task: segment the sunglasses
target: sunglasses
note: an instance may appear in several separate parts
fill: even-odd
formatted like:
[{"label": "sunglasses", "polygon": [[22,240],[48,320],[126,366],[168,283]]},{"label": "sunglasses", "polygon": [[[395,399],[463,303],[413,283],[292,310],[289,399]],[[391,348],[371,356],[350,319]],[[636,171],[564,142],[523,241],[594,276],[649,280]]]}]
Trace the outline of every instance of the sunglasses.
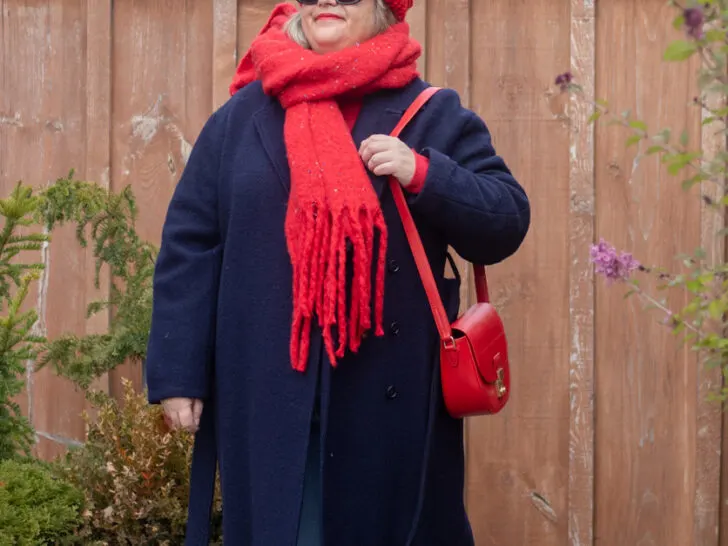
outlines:
[{"label": "sunglasses", "polygon": [[[349,6],[357,4],[361,2],[361,0],[337,0],[336,3],[340,5]],[[317,5],[320,0],[298,0],[299,4],[309,6]]]}]

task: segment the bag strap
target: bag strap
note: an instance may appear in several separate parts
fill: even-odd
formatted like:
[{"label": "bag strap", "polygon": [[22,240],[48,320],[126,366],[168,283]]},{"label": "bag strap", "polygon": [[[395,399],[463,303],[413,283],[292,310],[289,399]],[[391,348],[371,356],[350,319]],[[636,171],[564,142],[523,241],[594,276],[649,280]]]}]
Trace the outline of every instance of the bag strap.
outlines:
[{"label": "bag strap", "polygon": [[[395,203],[401,218],[402,224],[424,287],[441,339],[445,341],[452,339],[452,332],[449,320],[443,304],[423,245],[400,184],[394,177],[389,177],[389,184]],[[402,131],[432,96],[441,89],[437,87],[428,87],[418,96],[405,112],[398,123],[389,136],[398,137]],[[488,285],[484,266],[474,264],[473,267],[477,300],[480,304],[489,302]]]}]

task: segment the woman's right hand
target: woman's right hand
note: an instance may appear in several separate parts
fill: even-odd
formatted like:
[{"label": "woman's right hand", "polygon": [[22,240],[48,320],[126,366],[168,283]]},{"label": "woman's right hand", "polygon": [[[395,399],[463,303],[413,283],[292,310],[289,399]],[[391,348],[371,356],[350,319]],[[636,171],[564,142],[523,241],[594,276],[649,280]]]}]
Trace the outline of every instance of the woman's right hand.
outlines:
[{"label": "woman's right hand", "polygon": [[193,433],[198,429],[203,406],[203,400],[187,398],[170,398],[162,401],[162,407],[172,428],[179,429],[184,429]]}]

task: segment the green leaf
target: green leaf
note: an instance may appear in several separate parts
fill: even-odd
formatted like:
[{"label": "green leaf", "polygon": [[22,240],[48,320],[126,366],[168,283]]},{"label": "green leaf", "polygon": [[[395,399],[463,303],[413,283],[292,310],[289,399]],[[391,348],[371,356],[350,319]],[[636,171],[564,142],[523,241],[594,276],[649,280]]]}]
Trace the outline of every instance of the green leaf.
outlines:
[{"label": "green leaf", "polygon": [[703,285],[700,281],[694,279],[687,282],[686,283],[686,289],[690,291],[691,292],[698,292],[702,289]]},{"label": "green leaf", "polygon": [[631,128],[646,132],[648,128],[647,124],[644,122],[640,120],[633,120],[628,123]]},{"label": "green leaf", "polygon": [[708,310],[709,314],[712,319],[716,320],[720,319],[724,312],[723,306],[720,300],[713,300],[709,303]]},{"label": "green leaf", "polygon": [[689,138],[687,130],[683,130],[680,136],[680,142],[683,147],[687,146],[688,142],[688,138]]},{"label": "green leaf", "polygon": [[626,147],[629,147],[635,144],[641,140],[642,140],[643,136],[638,134],[636,135],[631,135],[626,141]]},{"label": "green leaf", "polygon": [[680,30],[684,27],[685,23],[685,18],[684,16],[681,12],[673,21],[672,25],[675,30]]},{"label": "green leaf", "polygon": [[690,152],[686,153],[680,153],[663,156],[663,162],[668,165],[668,171],[671,175],[675,175],[682,169],[691,163],[691,162],[700,157],[701,154],[697,152]]},{"label": "green leaf", "polygon": [[696,183],[696,182],[693,177],[682,181],[681,185],[681,189],[685,191],[687,191],[691,189]]},{"label": "green leaf", "polygon": [[658,145],[655,145],[648,147],[645,153],[645,155],[651,155],[661,152],[666,149],[662,146]]},{"label": "green leaf", "polygon": [[671,138],[671,129],[667,128],[661,131],[655,135],[654,139],[657,140],[662,141],[663,144],[668,144]]},{"label": "green leaf", "polygon": [[705,40],[709,42],[723,42],[726,38],[726,33],[724,28],[716,28],[708,30],[705,34]]},{"label": "green leaf", "polygon": [[664,53],[663,59],[666,61],[682,61],[691,57],[697,50],[697,44],[693,42],[684,40],[677,40],[668,45]]},{"label": "green leaf", "polygon": [[602,115],[602,111],[597,109],[591,115],[588,119],[587,122],[589,124],[593,123],[599,119]]}]

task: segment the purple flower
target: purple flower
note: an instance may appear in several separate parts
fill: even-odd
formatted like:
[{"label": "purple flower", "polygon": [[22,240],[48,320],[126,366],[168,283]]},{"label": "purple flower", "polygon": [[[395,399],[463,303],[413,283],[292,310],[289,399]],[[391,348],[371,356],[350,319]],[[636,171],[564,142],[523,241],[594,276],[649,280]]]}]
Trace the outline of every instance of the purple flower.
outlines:
[{"label": "purple flower", "polygon": [[555,84],[560,87],[561,91],[566,91],[573,80],[573,76],[570,72],[566,72],[558,75],[555,80]]},{"label": "purple flower", "polygon": [[640,268],[640,263],[629,253],[623,252],[619,255],[615,248],[602,239],[599,243],[592,246],[590,252],[592,264],[594,264],[596,273],[604,276],[608,282],[620,281],[624,281],[628,280],[632,272]]},{"label": "purple flower", "polygon": [[692,7],[684,10],[683,15],[685,23],[685,27],[688,35],[689,36],[695,39],[699,39],[703,38],[704,13],[702,7]]}]

